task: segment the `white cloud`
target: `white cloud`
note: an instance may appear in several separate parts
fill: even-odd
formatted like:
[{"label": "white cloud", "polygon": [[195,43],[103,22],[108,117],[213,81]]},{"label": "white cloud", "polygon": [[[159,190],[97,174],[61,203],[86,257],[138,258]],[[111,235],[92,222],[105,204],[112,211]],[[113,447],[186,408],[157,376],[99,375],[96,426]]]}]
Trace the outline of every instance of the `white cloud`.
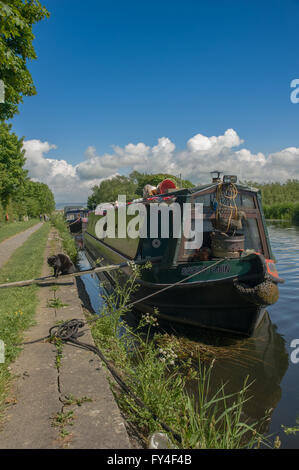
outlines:
[{"label": "white cloud", "polygon": [[187,148],[192,152],[200,152],[198,151],[206,152],[208,151],[216,154],[220,151],[226,148],[230,149],[230,148],[238,146],[243,142],[236,133],[233,129],[229,129],[225,131],[224,135],[216,137],[217,136],[207,137],[201,134],[198,134],[191,138],[187,143]]},{"label": "white cloud", "polygon": [[81,181],[76,172],[76,167],[61,159],[47,158],[46,155],[50,150],[56,149],[56,145],[52,145],[47,142],[42,142],[38,140],[30,140],[24,142],[26,162],[25,167],[29,171],[29,175],[32,180],[43,182],[49,185],[54,194],[56,202],[72,202],[85,201],[90,189],[93,185],[99,182],[91,179],[87,182]]},{"label": "white cloud", "polygon": [[87,159],[96,157],[96,148],[94,146],[91,146],[87,147],[87,148],[85,152],[85,156]]},{"label": "white cloud", "polygon": [[29,140],[24,142],[24,148],[26,152],[26,167],[29,171],[29,176],[33,179],[47,183],[53,191],[57,202],[85,201],[91,192],[91,188],[102,180],[118,173],[127,174],[133,170],[152,173],[165,172],[177,175],[179,174],[195,183],[201,183],[210,181],[209,172],[216,169],[231,174],[236,174],[244,180],[267,181],[284,181],[290,178],[299,178],[299,148],[289,147],[268,155],[259,152],[255,154],[245,148],[237,149],[243,142],[234,129],[227,129],[223,135],[209,137],[201,134],[197,134],[188,140],[185,149],[178,152],[174,143],[167,137],[159,138],[157,144],[151,147],[142,142],[136,144],[130,143],[123,147],[113,146],[113,152],[98,155],[95,147],[91,145],[85,150],[85,158],[77,165],[73,165],[62,159],[46,157],[49,152],[58,149],[55,145],[37,140]]}]

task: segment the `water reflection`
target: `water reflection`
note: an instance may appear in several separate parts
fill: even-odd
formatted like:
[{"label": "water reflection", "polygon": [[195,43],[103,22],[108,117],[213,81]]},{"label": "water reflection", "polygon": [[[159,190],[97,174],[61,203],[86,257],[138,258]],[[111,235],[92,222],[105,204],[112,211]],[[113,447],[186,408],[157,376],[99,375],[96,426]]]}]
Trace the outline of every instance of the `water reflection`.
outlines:
[{"label": "water reflection", "polygon": [[[282,395],[281,382],[288,368],[288,354],[286,350],[284,338],[277,331],[277,327],[271,321],[267,311],[262,321],[255,333],[254,336],[245,340],[240,340],[238,345],[242,347],[242,349],[237,357],[230,360],[219,360],[215,362],[212,377],[212,388],[217,391],[222,382],[227,383],[225,389],[227,394],[238,392],[242,387],[247,376],[250,387],[247,395],[251,397],[245,404],[243,410],[249,422],[253,422],[260,421],[270,409],[273,412],[280,400]],[[261,431],[268,432],[268,426],[265,425]]]}]

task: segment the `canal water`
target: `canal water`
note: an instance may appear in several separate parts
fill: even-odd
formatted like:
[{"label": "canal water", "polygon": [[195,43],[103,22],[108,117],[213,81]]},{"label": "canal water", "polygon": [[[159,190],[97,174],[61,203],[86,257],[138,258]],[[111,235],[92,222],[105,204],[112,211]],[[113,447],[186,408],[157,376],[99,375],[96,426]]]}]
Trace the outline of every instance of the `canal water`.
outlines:
[{"label": "canal water", "polygon": [[[216,391],[222,383],[226,383],[226,393],[239,392],[247,376],[250,384],[248,391],[249,399],[244,407],[245,416],[251,424],[262,419],[268,411],[269,420],[265,422],[261,430],[267,435],[271,435],[270,440],[273,444],[274,437],[279,436],[282,448],[299,448],[299,432],[293,435],[285,433],[281,425],[292,427],[296,426],[296,419],[299,415],[299,363],[292,362],[291,355],[295,349],[290,346],[293,340],[298,339],[299,347],[299,228],[281,223],[272,223],[268,225],[271,243],[277,262],[277,267],[280,277],[285,278],[285,284],[280,285],[280,297],[278,302],[269,308],[252,338],[244,339],[224,337],[222,344],[233,352],[222,356],[221,348],[212,370],[212,388]],[[91,301],[92,306],[95,312],[100,311],[103,301],[100,295],[102,291],[97,277],[93,275],[86,275],[82,278]],[[190,349],[196,345],[196,341],[202,341],[201,331],[176,330],[170,331],[179,335],[186,334],[190,341]],[[80,261],[80,269],[87,269],[89,264],[83,252],[81,252]],[[221,344],[222,338],[217,337],[217,345]],[[206,338],[203,332],[204,342]],[[299,350],[297,356],[299,358]]]},{"label": "canal water", "polygon": [[[285,284],[280,286],[280,297],[277,303],[269,308],[269,314],[272,325],[272,330],[277,338],[276,347],[271,354],[272,359],[276,358],[277,378],[277,386],[280,390],[277,402],[272,415],[269,429],[270,433],[279,434],[283,448],[299,448],[299,433],[292,435],[287,435],[281,430],[281,425],[294,426],[299,415],[299,363],[293,363],[291,359],[291,355],[294,350],[291,346],[291,342],[295,339],[299,339],[299,228],[277,223],[269,226],[269,233],[273,249],[277,262],[277,268],[280,276],[285,279]],[[286,354],[287,358],[287,366],[285,371],[284,358]],[[263,375],[258,379],[263,382]],[[264,396],[264,400],[268,399]],[[297,356],[299,359],[299,352]]]}]

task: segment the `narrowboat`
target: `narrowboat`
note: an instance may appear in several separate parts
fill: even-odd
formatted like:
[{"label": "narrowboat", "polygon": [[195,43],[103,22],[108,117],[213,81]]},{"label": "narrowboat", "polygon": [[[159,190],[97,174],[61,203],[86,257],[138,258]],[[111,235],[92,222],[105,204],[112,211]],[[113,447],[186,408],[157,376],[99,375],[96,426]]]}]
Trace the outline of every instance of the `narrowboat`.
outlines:
[{"label": "narrowboat", "polygon": [[68,222],[69,228],[71,233],[78,233],[82,232],[83,228],[87,226],[88,216],[88,210],[83,208],[72,208],[65,211],[65,216],[67,224]]},{"label": "narrowboat", "polygon": [[[263,317],[266,307],[276,302],[279,296],[278,284],[283,282],[277,272],[264,217],[259,190],[237,182],[237,178],[232,175],[225,175],[222,180],[218,171],[211,183],[188,189],[176,189],[171,185],[165,185],[150,193],[145,193],[142,199],[128,203],[134,207],[143,206],[144,221],[146,228],[135,237],[130,236],[129,229],[130,222],[134,217],[131,206],[130,214],[126,213],[126,223],[129,231],[120,237],[118,232],[121,216],[121,204],[112,205],[116,230],[116,235],[107,230],[107,217],[108,209],[101,205],[89,214],[87,228],[84,234],[84,247],[90,262],[101,258],[104,264],[118,263],[154,259],[151,269],[142,270],[138,281],[139,287],[132,298],[139,314],[158,312],[159,317],[168,322],[172,322],[247,336],[251,336]],[[182,209],[180,217],[181,233],[178,237],[174,232],[174,211],[171,209],[174,203]],[[193,248],[188,242],[192,232],[195,238],[197,227],[201,230],[201,246]],[[153,213],[158,213],[158,228],[155,233],[151,230]],[[166,215],[160,209],[155,212],[152,208],[162,203],[170,209]],[[168,235],[164,237],[163,224],[168,219],[170,229]],[[190,208],[190,220],[184,216],[184,209],[188,204]],[[113,274],[107,272],[106,275],[113,286]],[[125,276],[130,276],[130,266],[123,270]]]}]

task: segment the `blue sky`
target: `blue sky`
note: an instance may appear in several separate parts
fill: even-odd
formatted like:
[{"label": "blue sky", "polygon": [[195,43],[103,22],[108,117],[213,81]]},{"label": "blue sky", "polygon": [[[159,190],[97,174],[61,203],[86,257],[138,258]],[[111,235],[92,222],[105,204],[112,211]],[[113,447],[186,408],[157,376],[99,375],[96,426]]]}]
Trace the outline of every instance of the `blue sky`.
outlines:
[{"label": "blue sky", "polygon": [[[184,171],[184,157],[190,161],[187,142],[198,134],[205,136],[224,136],[226,129],[233,129],[243,143],[237,149],[227,146],[219,152],[217,159],[225,158],[227,147],[231,153],[246,147],[254,155],[262,153],[266,159],[290,147],[297,149],[296,158],[299,174],[299,106],[290,102],[290,81],[299,77],[299,1],[293,0],[249,1],[245,0],[193,1],[149,1],[45,0],[44,4],[51,13],[51,18],[37,25],[34,30],[36,37],[35,46],[39,58],[30,67],[38,93],[35,97],[26,98],[20,109],[20,115],[13,119],[14,130],[28,141],[48,142],[50,149],[41,148],[41,158],[63,160],[73,167],[86,184],[86,174],[76,170],[76,166],[89,159],[91,164],[103,166],[102,156],[108,153],[113,161],[115,154],[114,145],[124,150],[127,145],[142,143],[152,149],[163,136],[175,144],[173,170]],[[110,166],[110,173],[126,173],[136,165],[141,170],[155,171],[149,162],[144,163],[144,152],[139,163],[135,159],[127,166],[122,162]],[[97,178],[110,176],[108,171],[100,172],[96,172]],[[201,158],[211,159],[211,164],[217,164],[209,152]],[[262,160],[252,158],[256,168]],[[31,148],[28,143],[27,149],[29,161]],[[272,165],[277,166],[278,159],[273,158]],[[190,168],[185,177],[193,173]],[[295,162],[293,153],[290,161]],[[196,150],[202,152],[200,145]]]}]

